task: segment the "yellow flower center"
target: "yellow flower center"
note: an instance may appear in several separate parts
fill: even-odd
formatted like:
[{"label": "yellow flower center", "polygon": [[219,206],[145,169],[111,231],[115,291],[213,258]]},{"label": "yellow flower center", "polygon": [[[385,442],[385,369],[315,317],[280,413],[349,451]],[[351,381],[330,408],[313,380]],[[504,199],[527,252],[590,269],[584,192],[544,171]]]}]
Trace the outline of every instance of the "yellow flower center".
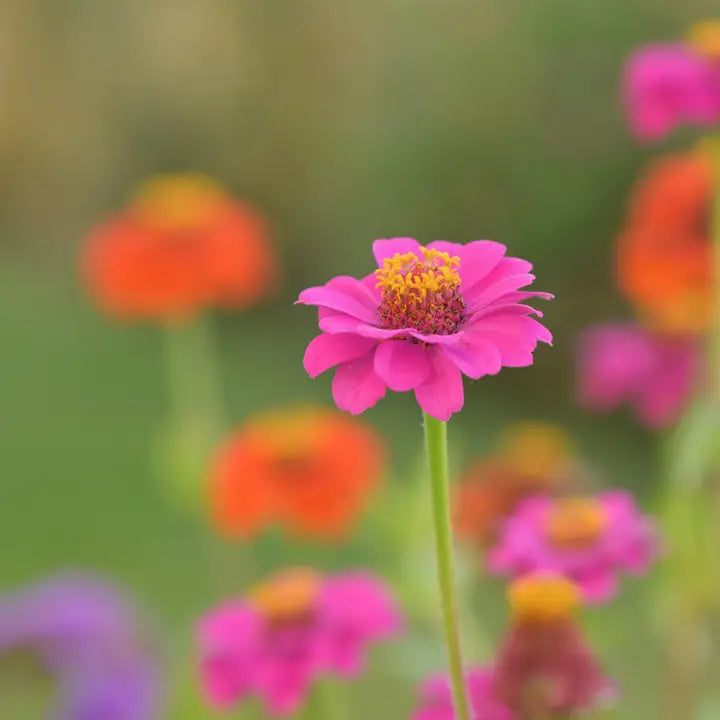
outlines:
[{"label": "yellow flower center", "polygon": [[511,583],[508,592],[508,600],[513,618],[517,621],[524,622],[552,623],[570,618],[581,603],[580,592],[574,583],[562,576],[549,574],[547,575],[533,575],[520,578]]},{"label": "yellow flower center", "polygon": [[599,501],[592,498],[566,498],[555,501],[546,520],[546,530],[547,536],[552,544],[559,548],[566,549],[580,549],[588,546],[597,540],[604,530],[607,524],[607,517],[604,507]]},{"label": "yellow flower center", "polygon": [[264,448],[274,458],[278,465],[291,467],[304,464],[313,454],[318,436],[318,429],[324,422],[327,416],[325,411],[310,407],[299,406],[294,408],[267,411],[254,419],[248,429],[254,441]]},{"label": "yellow flower center", "polygon": [[500,453],[504,463],[510,470],[527,477],[551,479],[560,475],[565,470],[571,455],[570,441],[562,428],[548,423],[536,422],[522,422],[509,427],[503,435]]},{"label": "yellow flower center", "polygon": [[135,211],[145,222],[160,229],[189,229],[204,224],[215,209],[227,201],[227,196],[221,187],[210,178],[201,174],[190,173],[174,175],[164,175],[151,178],[140,185],[132,204]]},{"label": "yellow flower center", "polygon": [[708,58],[715,60],[720,61],[720,19],[711,19],[694,24],[690,29],[688,36],[688,42],[696,52]]},{"label": "yellow flower center", "polygon": [[314,605],[321,588],[321,575],[312,569],[306,568],[295,568],[289,570],[285,570],[269,580],[254,587],[248,594],[249,601],[263,616],[267,621],[273,624],[284,624],[302,621],[312,616]]},{"label": "yellow flower center", "polygon": [[422,258],[413,252],[395,255],[383,261],[383,267],[376,271],[377,285],[382,291],[382,300],[379,311],[382,322],[388,328],[413,328],[424,334],[450,334],[456,331],[461,323],[465,305],[459,293],[460,277],[457,268],[461,259],[434,249],[420,248]]}]

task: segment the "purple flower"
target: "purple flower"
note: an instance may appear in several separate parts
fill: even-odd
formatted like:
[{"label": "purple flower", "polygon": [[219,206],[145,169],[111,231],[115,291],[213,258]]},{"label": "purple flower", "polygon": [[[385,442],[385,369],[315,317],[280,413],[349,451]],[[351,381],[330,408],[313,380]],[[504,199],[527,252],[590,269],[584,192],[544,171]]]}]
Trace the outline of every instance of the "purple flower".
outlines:
[{"label": "purple flower", "polygon": [[552,572],[566,576],[578,585],[586,601],[597,603],[606,601],[617,593],[617,574],[622,571],[638,574],[645,572],[659,551],[658,537],[650,520],[639,513],[630,494],[623,491],[609,491],[594,497],[574,497],[558,498],[536,497],[525,500],[506,522],[497,544],[488,554],[488,566],[491,571],[518,577],[537,571]]},{"label": "purple flower", "polygon": [[658,140],[682,124],[710,126],[720,121],[720,60],[716,57],[699,52],[691,46],[679,44],[649,46],[638,50],[630,59],[625,70],[623,93],[631,127],[639,138],[650,141]]},{"label": "purple flower", "polygon": [[[493,669],[477,668],[466,672],[466,681],[472,713],[473,720],[516,720],[517,716],[506,706],[494,697],[492,692],[493,680]],[[452,703],[452,696],[450,684],[448,677],[444,675],[437,675],[426,680],[421,687],[421,694],[420,705],[413,715],[411,720],[454,720],[455,716]]]},{"label": "purple flower", "polygon": [[286,570],[253,590],[246,596],[217,608],[200,620],[198,627],[198,637],[202,683],[209,702],[219,708],[230,707],[250,694],[260,696],[272,715],[290,715],[301,707],[314,681],[326,673],[352,678],[362,671],[366,649],[370,644],[398,633],[402,623],[394,601],[385,587],[371,575],[364,573],[350,573],[327,577],[306,569]]},{"label": "purple flower", "polygon": [[149,720],[156,717],[159,705],[159,670],[155,659],[143,642],[138,621],[127,599],[111,586],[93,578],[78,576],[63,576],[0,597],[0,655],[19,650],[30,651],[57,682],[57,705],[52,716],[58,720]]},{"label": "purple flower", "polygon": [[578,380],[577,393],[580,403],[592,410],[609,411],[626,402],[632,407],[638,420],[647,427],[665,427],[675,422],[686,406],[694,387],[700,356],[697,340],[683,336],[655,334],[631,323],[616,323],[593,327],[582,335],[578,344]]},{"label": "purple flower", "polygon": [[529,315],[542,314],[523,302],[533,297],[552,298],[548,293],[520,291],[534,280],[529,262],[505,256],[506,247],[493,241],[477,241],[464,245],[439,241],[422,248],[412,237],[376,241],[372,247],[379,269],[360,280],[346,276],[335,277],[325,285],[304,290],[299,296],[298,303],[318,306],[321,334],[308,345],[304,360],[305,369],[312,378],[337,365],[333,383],[333,397],[338,407],[357,415],[375,404],[389,390],[400,392],[413,390],[420,406],[430,415],[443,421],[462,408],[464,400],[462,374],[474,379],[499,372],[502,367],[531,366],[537,341],[551,342],[551,334]]}]

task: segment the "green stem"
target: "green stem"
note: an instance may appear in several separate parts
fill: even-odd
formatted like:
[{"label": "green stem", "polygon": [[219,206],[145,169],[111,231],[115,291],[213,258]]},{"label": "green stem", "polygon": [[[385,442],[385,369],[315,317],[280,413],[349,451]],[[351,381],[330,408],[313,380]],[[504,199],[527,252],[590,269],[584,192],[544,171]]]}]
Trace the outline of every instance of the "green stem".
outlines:
[{"label": "green stem", "polygon": [[235,589],[239,569],[243,566],[247,574],[252,573],[249,556],[244,557],[241,565],[237,558],[230,556],[230,549],[218,540],[207,526],[203,487],[210,456],[226,428],[219,360],[210,316],[199,316],[181,324],[168,325],[165,329],[165,357],[169,411],[160,460],[162,477],[173,500],[178,501],[201,520],[197,525],[198,540],[203,550],[213,592],[223,594]]},{"label": "green stem", "polygon": [[206,432],[217,435],[222,429],[223,417],[221,383],[210,318],[200,316],[196,319],[182,324],[167,326],[165,333],[166,357],[168,380],[168,388],[172,415],[176,420],[189,421],[202,424]]},{"label": "green stem", "polygon": [[456,720],[469,720],[470,716],[468,699],[464,679],[458,627],[458,615],[454,579],[452,535],[450,521],[449,484],[447,462],[447,424],[424,413],[425,442],[431,483],[438,581],[440,593],[444,628]]}]

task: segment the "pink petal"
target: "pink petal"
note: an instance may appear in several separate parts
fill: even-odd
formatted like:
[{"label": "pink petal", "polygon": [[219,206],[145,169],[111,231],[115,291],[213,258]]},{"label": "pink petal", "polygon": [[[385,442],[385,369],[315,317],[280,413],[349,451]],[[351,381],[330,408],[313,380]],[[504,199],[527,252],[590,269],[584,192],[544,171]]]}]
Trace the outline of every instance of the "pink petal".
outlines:
[{"label": "pink petal", "polygon": [[332,334],[357,332],[357,329],[365,323],[357,318],[328,308],[320,307],[318,315],[318,327],[324,332]]},{"label": "pink petal", "polygon": [[459,243],[455,243],[447,241],[439,240],[427,244],[426,248],[438,250],[440,252],[444,252],[448,254],[452,257],[461,257],[465,247],[467,246]]},{"label": "pink petal", "polygon": [[300,293],[297,303],[310,305],[323,306],[355,317],[369,323],[377,322],[377,301],[371,292],[360,280],[347,276],[339,276],[332,279],[323,286],[312,287],[305,290]]},{"label": "pink petal", "polygon": [[385,259],[391,258],[396,254],[403,254],[412,252],[419,256],[419,251],[420,245],[414,238],[394,238],[390,239],[382,239],[376,240],[373,244],[373,253],[379,268],[382,267]]},{"label": "pink petal", "polygon": [[465,289],[471,290],[475,285],[487,277],[496,267],[503,258],[507,248],[500,243],[486,240],[472,242],[464,246],[461,257],[460,270],[462,281],[461,289],[464,295]]},{"label": "pink petal", "polygon": [[[485,294],[487,290],[506,278],[515,275],[527,275],[532,269],[532,264],[527,261],[518,258],[508,257],[503,257],[489,273],[471,285],[467,283],[463,283],[462,292],[463,298],[469,307],[475,307],[479,305],[477,298]],[[485,299],[483,302],[488,303],[493,299]],[[511,293],[510,289],[506,292]]]},{"label": "pink petal", "polygon": [[596,572],[581,576],[575,578],[580,586],[583,596],[588,603],[599,604],[607,601],[617,594],[618,588],[618,584],[616,576],[609,570],[597,570]]},{"label": "pink petal", "polygon": [[502,359],[500,353],[493,343],[485,339],[462,334],[455,344],[443,346],[443,353],[466,375],[474,379],[490,374],[497,374],[502,366]]},{"label": "pink petal", "polygon": [[440,347],[428,348],[428,358],[431,364],[431,374],[429,378],[415,389],[415,396],[421,408],[431,416],[442,421],[448,421],[453,412],[457,412],[463,407],[464,397],[464,392],[461,372],[451,360],[446,357]]},{"label": "pink petal", "polygon": [[478,289],[485,285],[484,281],[475,286],[470,293],[463,292],[463,297],[470,311],[483,306],[523,287],[529,285],[535,280],[535,276],[529,273],[521,273],[504,276],[486,287]]},{"label": "pink petal", "polygon": [[545,327],[532,318],[523,315],[505,314],[498,314],[481,318],[474,322],[466,329],[465,334],[477,340],[483,339],[492,343],[498,350],[502,359],[502,365],[508,367],[523,367],[531,365],[533,361],[532,353],[535,349],[538,341],[552,343],[552,335]]},{"label": "pink petal", "polygon": [[386,389],[385,383],[379,378],[374,369],[374,351],[372,350],[363,356],[339,365],[335,373],[332,387],[333,397],[338,408],[345,410],[353,414],[358,414],[372,406],[385,395]]},{"label": "pink petal", "polygon": [[376,345],[376,341],[350,333],[336,334],[323,333],[312,340],[305,351],[304,360],[304,367],[309,376],[314,378],[334,366],[354,359],[363,355]]},{"label": "pink petal", "polygon": [[380,343],[375,354],[374,368],[377,374],[391,390],[398,392],[408,391],[413,389],[427,378],[431,370],[425,347],[418,343],[413,343],[403,340],[391,340]]}]

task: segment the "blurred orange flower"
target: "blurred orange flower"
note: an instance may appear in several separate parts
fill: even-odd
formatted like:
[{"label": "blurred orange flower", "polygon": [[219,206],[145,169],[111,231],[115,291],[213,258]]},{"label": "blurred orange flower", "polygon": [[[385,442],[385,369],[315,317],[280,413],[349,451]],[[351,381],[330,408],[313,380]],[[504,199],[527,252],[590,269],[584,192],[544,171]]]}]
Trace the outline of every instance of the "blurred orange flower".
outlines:
[{"label": "blurred orange flower", "polygon": [[711,318],[711,286],[712,272],[710,234],[714,173],[711,159],[702,150],[668,156],[652,163],[639,180],[631,196],[626,226],[617,241],[617,272],[619,288],[633,304],[643,320],[653,329],[672,333],[695,333],[704,331]]},{"label": "blurred orange flower", "polygon": [[126,318],[176,319],[185,317],[210,306],[246,307],[267,294],[273,286],[277,271],[276,262],[265,220],[256,210],[233,199],[211,179],[199,174],[157,176],[144,183],[127,209],[110,219],[90,234],[83,251],[82,266],[85,281],[92,295],[101,308],[114,315]]},{"label": "blurred orange flower", "polygon": [[453,505],[454,525],[458,536],[480,547],[485,547],[493,541],[502,521],[523,498],[533,494],[555,492],[567,484],[571,468],[572,452],[571,442],[562,428],[549,423],[526,421],[509,426],[501,437],[498,451],[489,458],[478,459],[453,488]]},{"label": "blurred orange flower", "polygon": [[255,534],[270,524],[278,524],[295,533],[334,539],[346,534],[353,526],[369,494],[379,481],[383,465],[384,449],[379,436],[362,421],[328,409],[302,407],[268,412],[255,416],[236,431],[219,451],[212,464],[208,484],[211,519],[219,532],[226,536],[244,539]]}]

